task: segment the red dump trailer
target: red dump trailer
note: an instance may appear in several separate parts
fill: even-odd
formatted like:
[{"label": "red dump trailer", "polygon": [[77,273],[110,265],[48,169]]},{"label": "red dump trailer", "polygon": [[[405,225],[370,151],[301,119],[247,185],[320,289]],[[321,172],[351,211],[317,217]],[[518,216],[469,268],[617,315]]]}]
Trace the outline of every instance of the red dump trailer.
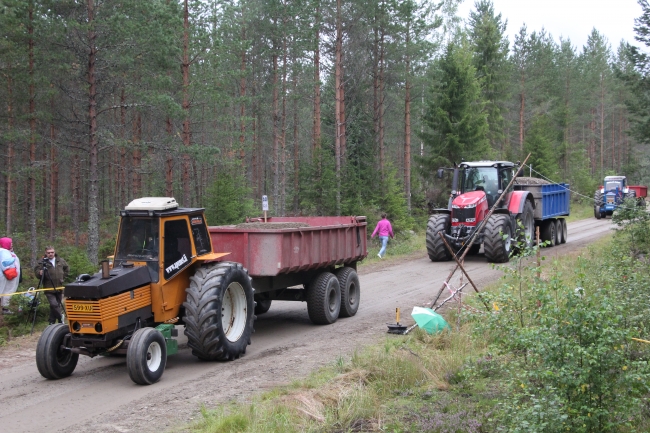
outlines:
[{"label": "red dump trailer", "polygon": [[349,317],[357,314],[360,298],[360,286],[356,270],[358,262],[367,257],[367,222],[365,216],[345,216],[337,217],[328,216],[324,217],[271,217],[265,222],[260,218],[250,219],[244,224],[208,227],[213,246],[217,250],[231,253],[225,259],[241,263],[247,268],[255,290],[256,314],[262,314],[269,310],[272,300],[306,301],[310,320],[316,324],[331,324],[339,317]]}]

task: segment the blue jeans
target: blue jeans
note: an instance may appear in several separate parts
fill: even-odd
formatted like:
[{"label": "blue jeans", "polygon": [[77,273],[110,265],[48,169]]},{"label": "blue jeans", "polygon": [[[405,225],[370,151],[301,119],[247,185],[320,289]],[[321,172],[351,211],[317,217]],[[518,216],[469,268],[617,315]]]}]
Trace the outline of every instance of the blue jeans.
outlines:
[{"label": "blue jeans", "polygon": [[379,238],[382,244],[382,246],[378,254],[383,258],[386,248],[389,237],[387,236],[379,236]]}]

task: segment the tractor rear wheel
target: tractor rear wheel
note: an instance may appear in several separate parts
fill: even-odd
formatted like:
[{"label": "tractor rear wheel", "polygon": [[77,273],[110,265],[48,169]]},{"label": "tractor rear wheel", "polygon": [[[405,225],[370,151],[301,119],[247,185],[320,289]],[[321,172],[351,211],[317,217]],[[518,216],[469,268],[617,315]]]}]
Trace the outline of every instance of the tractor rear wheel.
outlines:
[{"label": "tractor rear wheel", "polygon": [[165,339],[162,333],[156,329],[148,327],[137,330],[133,335],[129,343],[127,351],[127,369],[130,377],[134,383],[141,385],[149,385],[158,381],[162,376],[166,366],[167,355],[167,351]]},{"label": "tractor rear wheel", "polygon": [[38,341],[36,351],[36,362],[39,373],[46,379],[55,380],[70,376],[74,370],[77,364],[79,355],[63,347],[64,338],[70,332],[68,326],[64,324],[54,324],[48,326],[41,335]]},{"label": "tractor rear wheel", "polygon": [[341,303],[339,317],[351,317],[355,315],[359,307],[360,297],[360,285],[358,275],[354,268],[350,267],[343,267],[336,270],[335,274],[339,282],[341,297]]},{"label": "tractor rear wheel", "polygon": [[446,214],[434,214],[429,219],[427,224],[426,241],[427,252],[430,260],[435,262],[440,261],[446,261],[451,260],[451,256],[443,241],[438,234],[440,232],[446,233],[450,222],[450,216]]},{"label": "tractor rear wheel", "polygon": [[596,190],[594,194],[594,215],[596,219],[601,219],[603,216],[600,210],[603,205],[604,205],[602,192],[600,190]]},{"label": "tractor rear wheel", "polygon": [[241,264],[233,262],[221,262],[202,266],[190,279],[190,287],[186,289],[187,298],[184,303],[185,311],[185,334],[193,354],[203,360],[233,360],[244,354],[251,341],[251,335],[254,331],[254,292],[248,272]]},{"label": "tractor rear wheel", "polygon": [[542,222],[541,231],[540,236],[542,241],[549,242],[548,247],[551,247],[555,245],[556,237],[556,225],[554,219],[550,219]]},{"label": "tractor rear wheel", "polygon": [[321,325],[333,324],[339,316],[341,308],[341,294],[339,282],[336,276],[329,272],[323,272],[308,284],[307,293],[307,300],[308,314],[310,319],[314,324]]},{"label": "tractor rear wheel", "polygon": [[509,215],[498,214],[490,217],[486,225],[484,239],[484,247],[485,255],[489,262],[500,263],[508,263],[512,245],[512,230]]}]

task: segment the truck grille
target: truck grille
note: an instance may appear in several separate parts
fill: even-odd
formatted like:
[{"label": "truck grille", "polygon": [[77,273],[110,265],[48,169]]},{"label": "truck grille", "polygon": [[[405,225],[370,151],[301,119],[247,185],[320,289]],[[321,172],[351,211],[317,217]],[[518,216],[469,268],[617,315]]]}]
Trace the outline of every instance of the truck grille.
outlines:
[{"label": "truck grille", "polygon": [[455,208],[452,212],[452,222],[457,223],[464,223],[468,222],[471,224],[475,223],[476,208]]}]

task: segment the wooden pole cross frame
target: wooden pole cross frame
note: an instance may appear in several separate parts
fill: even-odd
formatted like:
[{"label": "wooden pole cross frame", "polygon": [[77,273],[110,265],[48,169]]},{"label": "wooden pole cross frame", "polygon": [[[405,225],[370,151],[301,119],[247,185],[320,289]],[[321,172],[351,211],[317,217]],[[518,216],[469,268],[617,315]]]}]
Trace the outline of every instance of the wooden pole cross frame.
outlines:
[{"label": "wooden pole cross frame", "polygon": [[[441,287],[436,297],[430,305],[431,309],[436,304],[446,285],[459,268],[461,262],[463,262],[465,257],[469,251],[474,241],[478,235],[483,229],[490,217],[496,209],[499,202],[501,201],[517,178],[516,174],[503,191],[490,210],[478,227],[471,239],[467,242],[467,246],[462,254],[461,259],[456,260],[457,264],[451,272]],[[531,154],[530,152],[519,168],[517,173],[517,175],[526,164]],[[457,259],[457,255],[452,252],[452,256]]]}]

